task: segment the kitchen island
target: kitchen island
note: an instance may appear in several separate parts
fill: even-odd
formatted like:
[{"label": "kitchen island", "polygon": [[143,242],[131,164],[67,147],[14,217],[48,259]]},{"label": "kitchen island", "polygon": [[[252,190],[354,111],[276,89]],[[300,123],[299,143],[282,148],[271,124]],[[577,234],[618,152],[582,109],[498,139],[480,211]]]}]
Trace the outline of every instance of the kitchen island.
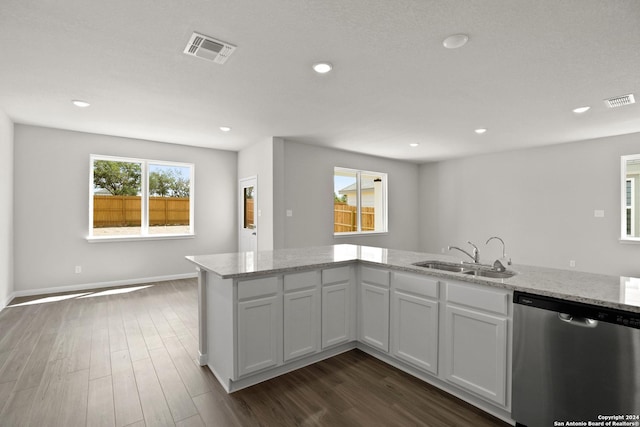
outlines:
[{"label": "kitchen island", "polygon": [[517,273],[511,278],[497,279],[418,267],[413,264],[424,260],[457,262],[450,256],[353,245],[335,245],[271,251],[188,256],[199,270],[199,364],[208,366],[228,393],[353,349],[357,348],[432,384],[510,423],[511,398],[512,296],[514,290],[640,313],[640,280],[634,279],[517,265],[511,269]]}]

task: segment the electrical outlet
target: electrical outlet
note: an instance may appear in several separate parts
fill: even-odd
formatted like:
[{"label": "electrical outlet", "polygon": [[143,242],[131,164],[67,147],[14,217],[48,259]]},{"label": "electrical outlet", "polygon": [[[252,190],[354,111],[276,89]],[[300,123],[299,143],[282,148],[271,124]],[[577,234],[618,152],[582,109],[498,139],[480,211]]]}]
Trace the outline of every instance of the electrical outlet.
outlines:
[{"label": "electrical outlet", "polygon": [[594,210],[594,217],[599,218],[603,218],[605,215],[605,211],[603,210]]},{"label": "electrical outlet", "polygon": [[571,267],[575,267],[576,265],[576,261],[574,260],[570,260],[569,262],[569,266]]},{"label": "electrical outlet", "polygon": [[291,209],[287,209],[289,210],[286,210],[286,216],[288,217],[292,217],[293,215],[293,211]]},{"label": "electrical outlet", "polygon": [[82,271],[82,267],[78,265],[76,266],[75,267],[75,272],[76,274],[80,274]]}]

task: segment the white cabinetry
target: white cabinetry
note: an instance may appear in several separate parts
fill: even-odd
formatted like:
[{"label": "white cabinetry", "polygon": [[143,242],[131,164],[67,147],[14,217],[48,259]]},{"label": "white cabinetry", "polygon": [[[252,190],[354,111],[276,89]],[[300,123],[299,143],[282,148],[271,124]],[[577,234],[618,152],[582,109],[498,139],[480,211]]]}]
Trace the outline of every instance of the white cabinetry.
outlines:
[{"label": "white cabinetry", "polygon": [[389,352],[389,271],[362,266],[361,271],[360,297],[359,340],[377,349],[385,352]]},{"label": "white cabinetry", "polygon": [[311,271],[301,273],[284,275],[284,361],[315,353],[320,350],[321,306],[320,279],[320,271]]},{"label": "white cabinetry", "polygon": [[424,276],[393,272],[391,304],[391,351],[392,355],[425,371],[437,375],[438,365],[438,281]]},{"label": "white cabinetry", "polygon": [[353,324],[355,319],[355,304],[352,304],[351,267],[346,266],[343,267],[322,270],[322,322],[321,341],[322,349],[350,341],[352,337]]},{"label": "white cabinetry", "polygon": [[282,296],[280,289],[278,277],[263,278],[238,282],[237,298],[237,333],[238,377],[258,371],[280,365],[282,361]]},{"label": "white cabinetry", "polygon": [[512,311],[509,290],[454,280],[445,280],[407,271],[392,271],[368,265],[350,265],[263,277],[247,280],[243,278],[226,279],[213,277],[205,295],[208,307],[206,340],[201,345],[201,353],[208,357],[207,363],[227,391],[234,391],[356,347],[463,398],[484,409],[503,411],[507,417],[510,405],[510,322]]},{"label": "white cabinetry", "polygon": [[470,284],[450,282],[446,284],[446,326],[444,338],[445,346],[445,356],[444,360],[446,380],[501,406],[507,406],[508,338],[509,292]]}]

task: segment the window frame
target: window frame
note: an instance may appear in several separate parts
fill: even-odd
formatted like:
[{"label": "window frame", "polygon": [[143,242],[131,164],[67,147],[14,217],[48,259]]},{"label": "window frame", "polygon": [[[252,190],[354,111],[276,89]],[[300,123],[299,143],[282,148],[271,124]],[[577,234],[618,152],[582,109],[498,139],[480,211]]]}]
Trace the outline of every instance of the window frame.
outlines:
[{"label": "window frame", "polygon": [[[636,192],[638,188],[640,177],[637,170],[633,170],[630,174],[630,169],[640,162],[640,154],[635,154],[631,155],[624,155],[620,157],[621,161],[620,200],[620,233],[619,242],[625,244],[640,244],[640,237],[633,236],[637,231],[636,216],[638,213],[638,208],[636,205],[638,198]],[[632,206],[627,206],[627,180],[631,180],[632,191],[631,196]],[[631,212],[631,227],[632,235],[627,234],[627,212]]]},{"label": "window frame", "polygon": [[[333,236],[336,238],[354,236],[379,235],[384,234],[388,234],[389,230],[388,221],[388,175],[387,173],[349,168],[345,167],[335,166],[333,171],[334,189],[335,189],[335,177],[337,172],[341,172],[347,174],[355,174],[356,178],[356,231],[346,232],[333,232]],[[362,187],[362,175],[377,175],[381,177],[382,181],[382,202],[383,230],[381,231],[376,230],[368,231],[362,231]]]},{"label": "window frame", "polygon": [[[194,221],[195,215],[194,209],[195,191],[195,164],[191,163],[117,156],[94,154],[90,154],[89,163],[89,216],[87,241],[92,242],[106,242],[125,241],[148,240],[165,240],[191,238],[195,237],[195,225]],[[141,217],[140,234],[135,234],[104,236],[95,236],[93,223],[94,203],[94,162],[98,160],[133,163],[137,163],[141,165],[141,180],[140,184],[141,190]],[[150,196],[149,185],[149,165],[159,166],[178,167],[185,167],[189,168],[189,232],[185,233],[149,234],[149,200]]]},{"label": "window frame", "polygon": [[[635,179],[631,178],[625,178],[625,209],[624,213],[625,217],[624,226],[627,238],[635,236],[635,220],[634,222],[635,214]],[[627,218],[629,215],[631,219],[629,222],[630,228],[627,227]],[[627,197],[628,194],[631,197]]]}]

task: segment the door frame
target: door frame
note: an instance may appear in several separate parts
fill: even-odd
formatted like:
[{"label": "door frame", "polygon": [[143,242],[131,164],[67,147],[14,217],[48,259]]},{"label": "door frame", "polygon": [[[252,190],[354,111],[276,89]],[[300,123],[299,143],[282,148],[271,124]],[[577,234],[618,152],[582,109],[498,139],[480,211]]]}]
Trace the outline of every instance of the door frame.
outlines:
[{"label": "door frame", "polygon": [[258,251],[258,232],[259,226],[258,221],[259,217],[258,213],[259,209],[258,178],[257,175],[251,176],[239,179],[238,203],[238,249],[240,252],[244,252],[243,244],[244,216],[244,190],[248,185],[244,184],[251,181],[254,185],[254,226],[253,233],[255,236],[255,241],[253,251]]}]

